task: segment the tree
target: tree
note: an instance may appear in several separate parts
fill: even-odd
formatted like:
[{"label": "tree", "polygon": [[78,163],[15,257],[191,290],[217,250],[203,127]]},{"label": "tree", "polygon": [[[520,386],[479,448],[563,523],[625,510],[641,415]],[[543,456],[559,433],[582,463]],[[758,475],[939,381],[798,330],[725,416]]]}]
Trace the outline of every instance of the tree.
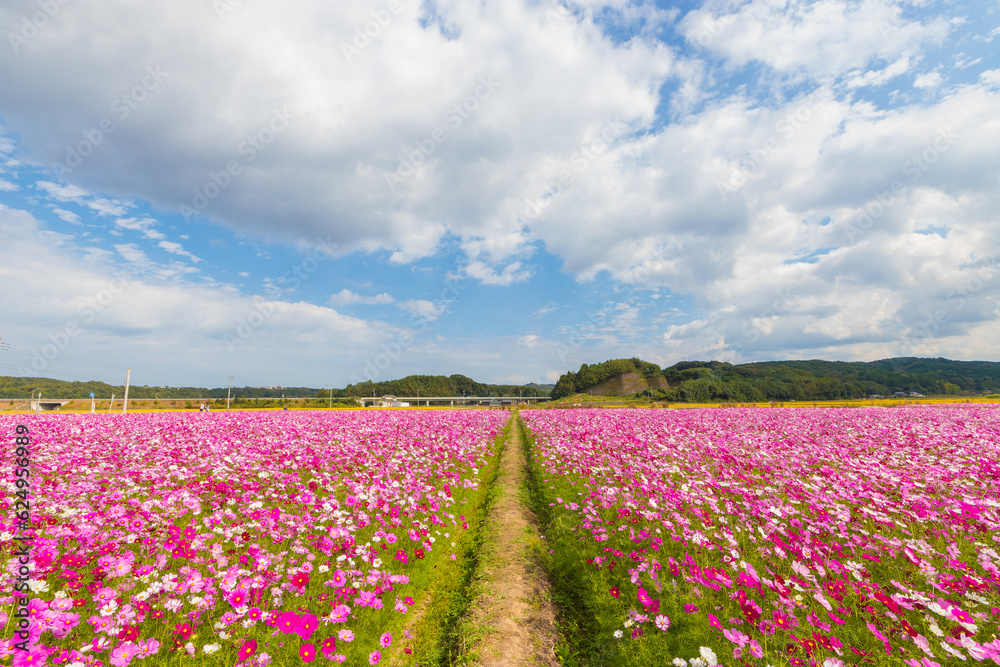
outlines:
[{"label": "tree", "polygon": [[557,399],[577,393],[576,380],[576,374],[570,371],[560,377],[551,393],[552,399]]}]

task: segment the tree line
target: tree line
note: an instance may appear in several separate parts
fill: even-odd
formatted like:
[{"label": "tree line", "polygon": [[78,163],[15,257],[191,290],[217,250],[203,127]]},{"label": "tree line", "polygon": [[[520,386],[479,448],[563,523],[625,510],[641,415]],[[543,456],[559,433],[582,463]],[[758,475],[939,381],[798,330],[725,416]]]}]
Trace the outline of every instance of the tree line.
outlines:
[{"label": "tree line", "polygon": [[626,373],[637,373],[647,379],[662,377],[669,387],[649,390],[651,398],[673,402],[748,402],[829,400],[863,398],[874,395],[889,396],[897,392],[916,393],[927,395],[976,395],[1000,391],[1000,362],[973,362],[906,357],[867,362],[835,362],[822,360],[755,362],[736,365],[719,361],[685,361],[664,368],[636,358],[612,360],[593,365],[583,364],[577,372],[570,371],[561,376],[552,392],[553,399],[584,392],[608,380]]}]

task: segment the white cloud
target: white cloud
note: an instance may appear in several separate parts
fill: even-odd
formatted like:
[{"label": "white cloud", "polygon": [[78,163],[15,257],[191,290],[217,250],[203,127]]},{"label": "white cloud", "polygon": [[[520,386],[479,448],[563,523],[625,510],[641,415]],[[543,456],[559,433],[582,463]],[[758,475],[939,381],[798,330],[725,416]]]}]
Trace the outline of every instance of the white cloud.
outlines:
[{"label": "white cloud", "polygon": [[980,74],[980,81],[984,84],[993,88],[1000,88],[1000,69],[993,69],[985,71]]},{"label": "white cloud", "polygon": [[428,322],[432,322],[438,319],[446,310],[445,305],[425,300],[409,300],[397,303],[401,309]]},{"label": "white cloud", "polygon": [[390,304],[396,301],[392,296],[386,293],[381,293],[374,296],[363,296],[353,292],[345,288],[338,293],[330,297],[328,303],[333,306],[341,306],[357,304],[366,305],[375,305]]},{"label": "white cloud", "polygon": [[[510,195],[535,188],[532,172],[553,159],[567,160],[594,131],[613,118],[641,126],[654,120],[661,86],[676,66],[672,51],[654,38],[677,12],[617,3],[589,3],[583,12],[552,23],[546,16],[556,5],[515,2],[501,4],[448,3],[436,6],[437,18],[455,31],[444,36],[436,25],[426,26],[420,3],[406,5],[373,43],[348,61],[340,50],[385,2],[306,3],[290,13],[264,4],[244,4],[220,21],[208,5],[170,5],[139,10],[127,0],[75,0],[52,25],[33,39],[22,54],[0,53],[0,67],[10,74],[2,111],[32,157],[42,164],[65,160],[66,147],[80,143],[83,130],[110,114],[110,102],[143,82],[143,62],[166,73],[161,84],[65,177],[72,186],[49,187],[52,195],[84,197],[87,192],[113,192],[122,199],[87,202],[98,213],[121,216],[130,199],[144,200],[169,211],[192,202],[232,160],[242,168],[203,208],[203,214],[242,233],[302,241],[328,236],[345,252],[387,250],[391,263],[405,263],[437,253],[443,240],[483,238],[483,230],[504,229],[517,212],[509,207]],[[524,280],[531,271],[474,255],[472,272],[497,285]],[[261,151],[241,143],[263,131],[285,107],[292,118]],[[618,44],[593,17],[602,16],[643,31],[640,37]],[[412,158],[419,163],[395,190],[390,190],[385,179]],[[94,40],[114,49],[115,58],[90,48]],[[142,41],[128,36],[142,32],[163,38]]]},{"label": "white cloud", "polygon": [[499,273],[485,262],[474,261],[465,266],[465,272],[469,277],[477,280],[486,285],[503,286],[526,281],[533,275],[533,270],[523,267],[521,261],[515,261],[505,266]]},{"label": "white cloud", "polygon": [[81,225],[82,223],[80,217],[75,213],[54,206],[53,210],[59,218],[68,223],[76,225]]},{"label": "white cloud", "polygon": [[[147,62],[170,74],[60,183],[40,180],[35,189],[50,202],[74,202],[110,228],[139,232],[161,249],[200,264],[201,238],[174,244],[131,201],[147,201],[158,216],[212,189],[202,214],[234,228],[249,249],[280,240],[302,247],[326,237],[339,254],[374,253],[373,263],[399,265],[433,257],[445,269],[497,289],[535,280],[549,258],[580,284],[596,278],[665,289],[686,299],[680,313],[626,299],[586,341],[613,357],[630,345],[651,359],[729,351],[770,356],[798,351],[851,356],[887,351],[918,324],[938,285],[962,285],[972,253],[992,252],[1000,235],[996,109],[1000,107],[1000,73],[989,69],[971,84],[973,56],[955,58],[961,77],[933,46],[972,28],[925,3],[866,0],[707,2],[681,18],[652,4],[588,0],[561,14],[554,3],[438,3],[428,25],[428,4],[409,3],[371,43],[347,60],[340,50],[385,2],[302,3],[293,11],[265,3],[244,3],[220,21],[207,3],[137,5],[123,0],[75,0],[18,55],[0,50],[0,69],[6,76],[0,112],[33,165],[61,160],[110,109],[111,102],[141,82]],[[985,288],[922,349],[967,349],[983,355],[994,348],[967,337],[990,330],[992,288]],[[112,246],[146,280],[205,296],[234,298],[231,290],[192,284],[197,268],[181,261],[155,262],[134,242]],[[329,297],[329,306],[395,303],[401,310],[433,321],[445,308],[423,299],[398,303],[387,293],[365,296],[346,289]],[[88,249],[74,249],[69,238],[56,256],[112,261],[93,236]],[[551,341],[536,339],[529,348],[539,368],[552,368]],[[314,323],[337,317],[331,307],[296,305]],[[250,152],[242,142],[264,128],[274,140]],[[384,324],[336,320],[346,329],[385,332]],[[292,119],[276,133],[266,127],[284,107]],[[447,339],[468,360],[484,347]],[[896,180],[902,185],[888,206],[878,201]],[[533,335],[518,330],[505,343],[517,347]],[[791,287],[794,293],[772,314],[776,295]],[[13,155],[14,142],[0,135],[0,154]],[[79,223],[79,216],[57,207],[62,220]],[[883,209],[859,231],[865,211]],[[228,161],[237,161],[241,173],[225,175]],[[426,342],[423,354],[442,352]]]},{"label": "white cloud", "polygon": [[[126,365],[132,367],[132,382],[151,385],[184,382],[196,386],[224,386],[229,372],[249,385],[288,381],[290,369],[309,369],[322,365],[327,379],[332,368],[340,387],[345,384],[348,372],[363,365],[355,355],[394,333],[390,327],[347,316],[313,304],[278,302],[182,281],[166,282],[144,272],[149,259],[131,243],[115,247],[130,264],[123,269],[101,248],[82,258],[71,247],[48,244],[42,224],[30,214],[0,205],[0,234],[6,237],[0,248],[0,274],[19,289],[0,291],[0,310],[5,313],[4,339],[18,350],[6,354],[5,364],[28,374],[74,380],[99,378],[120,383]],[[69,330],[65,344],[49,358],[40,351]],[[318,374],[305,373],[297,380],[323,384]]]},{"label": "white cloud", "polygon": [[131,217],[129,218],[117,218],[113,223],[119,228],[141,232],[145,238],[152,240],[160,240],[165,238],[165,235],[153,228],[157,223],[156,219],[148,218],[139,218]]},{"label": "white cloud", "polygon": [[77,186],[69,185],[61,185],[53,182],[45,181],[40,181],[36,183],[36,187],[42,190],[49,196],[60,201],[78,201],[87,196],[87,192]]},{"label": "white cloud", "polygon": [[[890,80],[907,72],[911,69],[911,62],[909,57],[902,57],[892,64],[879,71],[871,70],[856,76],[847,82],[848,88],[854,88],[866,86],[879,86],[885,84]],[[919,76],[917,81],[922,80]]]},{"label": "white cloud", "polygon": [[49,230],[42,230],[38,232],[38,237],[42,239],[46,242],[58,246],[66,245],[70,241],[74,239],[74,235],[63,234]]},{"label": "white cloud", "polygon": [[88,207],[102,215],[113,216],[121,216],[126,214],[131,205],[125,202],[101,198],[84,201],[84,204]]},{"label": "white cloud", "polygon": [[873,60],[894,61],[917,51],[925,44],[940,42],[950,31],[950,22],[944,19],[936,19],[926,24],[903,17],[902,6],[889,0],[820,0],[816,3],[797,0],[787,3],[775,3],[768,0],[752,0],[735,11],[714,11],[708,7],[690,11],[680,23],[688,40],[726,58],[733,65],[740,67],[756,60],[783,74],[798,74],[823,80],[839,76],[844,72],[869,65]]},{"label": "white cloud", "polygon": [[202,261],[202,259],[185,250],[179,243],[168,241],[160,241],[157,246],[170,253],[189,258],[195,263]]},{"label": "white cloud", "polygon": [[939,72],[935,71],[922,74],[916,77],[914,81],[914,86],[918,88],[929,89],[937,88],[944,81],[944,77]]}]

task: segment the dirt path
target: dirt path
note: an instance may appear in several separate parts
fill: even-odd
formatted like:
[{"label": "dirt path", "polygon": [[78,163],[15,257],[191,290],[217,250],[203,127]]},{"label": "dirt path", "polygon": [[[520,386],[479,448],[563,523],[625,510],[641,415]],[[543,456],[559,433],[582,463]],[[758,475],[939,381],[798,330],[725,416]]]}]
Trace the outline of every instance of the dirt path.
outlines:
[{"label": "dirt path", "polygon": [[535,516],[526,506],[523,489],[526,475],[526,463],[520,431],[515,420],[501,458],[498,482],[500,495],[485,525],[487,538],[476,583],[478,595],[463,626],[465,649],[461,664],[483,667],[559,666],[554,650],[556,635],[555,614],[545,573],[537,564],[532,555],[532,547],[542,545]]}]

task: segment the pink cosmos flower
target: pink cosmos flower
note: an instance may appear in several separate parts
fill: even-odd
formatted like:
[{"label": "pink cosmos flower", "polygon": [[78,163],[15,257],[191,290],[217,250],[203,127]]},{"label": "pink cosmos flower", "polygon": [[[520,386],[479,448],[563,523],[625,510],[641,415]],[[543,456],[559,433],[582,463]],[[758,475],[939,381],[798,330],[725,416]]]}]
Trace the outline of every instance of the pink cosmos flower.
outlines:
[{"label": "pink cosmos flower", "polygon": [[655,624],[657,628],[664,632],[668,630],[671,624],[670,619],[665,615],[657,615],[655,618]]},{"label": "pink cosmos flower", "polygon": [[347,629],[341,629],[338,633],[338,637],[341,641],[348,642],[353,642],[355,635],[351,630]]},{"label": "pink cosmos flower", "polygon": [[308,640],[311,636],[318,626],[318,618],[313,614],[306,612],[299,618],[298,635],[304,640]]},{"label": "pink cosmos flower", "polygon": [[139,653],[135,644],[131,642],[127,642],[120,647],[112,650],[110,657],[110,663],[116,667],[126,667],[137,653]]},{"label": "pink cosmos flower", "polygon": [[962,610],[957,607],[951,608],[951,615],[960,623],[971,624],[975,624],[975,619],[967,612]]},{"label": "pink cosmos flower", "polygon": [[13,667],[33,667],[43,665],[46,660],[46,655],[39,647],[32,645],[28,651],[15,650],[12,663]]},{"label": "pink cosmos flower", "polygon": [[293,612],[287,611],[278,615],[277,624],[278,629],[287,634],[294,633],[298,631],[300,624],[300,619],[298,615]]},{"label": "pink cosmos flower", "polygon": [[113,577],[127,575],[132,569],[132,562],[124,558],[117,558],[109,569],[109,576]]},{"label": "pink cosmos flower", "polygon": [[379,641],[381,646],[384,648],[390,647],[392,643],[392,635],[387,632],[382,634]]},{"label": "pink cosmos flower", "polygon": [[95,594],[93,598],[94,602],[101,606],[112,600],[114,600],[117,595],[117,591],[112,588],[105,587],[99,589]]},{"label": "pink cosmos flower", "polygon": [[369,665],[375,665],[379,663],[381,658],[381,653],[377,650],[370,652],[369,659]]},{"label": "pink cosmos flower", "polygon": [[351,608],[342,604],[336,607],[331,611],[330,618],[331,621],[337,623],[342,623],[347,622],[351,612]]},{"label": "pink cosmos flower", "polygon": [[723,633],[726,639],[735,644],[741,647],[747,644],[749,640],[749,636],[735,629],[725,629]]},{"label": "pink cosmos flower", "polygon": [[316,654],[316,650],[314,645],[309,643],[300,644],[299,651],[300,658],[305,662],[311,662],[315,660]]},{"label": "pink cosmos flower", "polygon": [[150,639],[140,641],[138,645],[140,659],[157,654],[160,646],[160,642],[153,638],[148,638]]}]

